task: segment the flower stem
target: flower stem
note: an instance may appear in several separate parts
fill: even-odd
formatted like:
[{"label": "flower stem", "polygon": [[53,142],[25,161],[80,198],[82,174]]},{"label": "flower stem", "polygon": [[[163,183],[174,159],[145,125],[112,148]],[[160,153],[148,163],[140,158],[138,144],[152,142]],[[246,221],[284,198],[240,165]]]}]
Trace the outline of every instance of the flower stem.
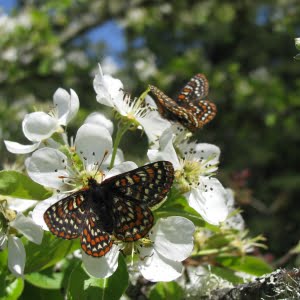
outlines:
[{"label": "flower stem", "polygon": [[115,139],[114,143],[112,156],[109,168],[113,168],[118,147],[122,138],[126,131],[130,128],[130,124],[126,124],[123,126],[119,124],[117,133]]}]

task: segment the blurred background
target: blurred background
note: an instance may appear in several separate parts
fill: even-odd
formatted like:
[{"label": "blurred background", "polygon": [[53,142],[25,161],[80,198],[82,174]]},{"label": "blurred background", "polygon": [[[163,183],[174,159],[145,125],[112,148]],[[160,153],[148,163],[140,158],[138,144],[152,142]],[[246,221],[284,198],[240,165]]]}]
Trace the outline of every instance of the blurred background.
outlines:
[{"label": "blurred background", "polygon": [[[267,239],[268,249],[260,252],[275,266],[299,266],[300,260],[291,250],[298,244],[300,233],[300,176],[299,172],[300,126],[300,63],[293,59],[297,52],[293,39],[300,35],[300,1],[285,0],[259,1],[252,0],[228,1],[209,0],[205,1],[184,0],[162,1],[130,0],[126,1],[48,0],[4,1],[0,3],[0,138],[0,167],[17,168],[19,158],[8,153],[4,147],[3,138],[28,144],[22,132],[22,120],[25,114],[35,109],[48,111],[51,107],[53,94],[57,88],[74,89],[80,98],[81,108],[76,120],[72,122],[69,131],[74,132],[90,112],[100,110],[110,114],[96,102],[92,82],[99,61],[104,72],[121,79],[127,91],[137,96],[144,91],[149,83],[154,84],[170,96],[174,96],[193,75],[200,72],[206,74],[210,84],[209,99],[216,103],[218,110],[217,118],[197,133],[198,140],[218,145],[222,152],[220,168],[218,176],[225,186],[234,189],[237,203],[241,207],[251,235],[263,234]],[[138,132],[128,134],[121,145],[128,160],[144,161],[147,138]]]}]

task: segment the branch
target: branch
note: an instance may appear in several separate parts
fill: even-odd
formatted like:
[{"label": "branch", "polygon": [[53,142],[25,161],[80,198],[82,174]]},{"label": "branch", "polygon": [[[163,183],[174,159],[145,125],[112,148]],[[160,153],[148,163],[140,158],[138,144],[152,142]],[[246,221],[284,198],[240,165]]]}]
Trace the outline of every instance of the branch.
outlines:
[{"label": "branch", "polygon": [[213,291],[209,298],[202,298],[200,299],[221,300],[236,300],[269,299],[300,299],[300,269],[295,269],[288,271],[284,269],[279,269],[267,275],[258,278],[254,281],[246,284],[242,284],[235,287],[231,289],[222,289]]}]

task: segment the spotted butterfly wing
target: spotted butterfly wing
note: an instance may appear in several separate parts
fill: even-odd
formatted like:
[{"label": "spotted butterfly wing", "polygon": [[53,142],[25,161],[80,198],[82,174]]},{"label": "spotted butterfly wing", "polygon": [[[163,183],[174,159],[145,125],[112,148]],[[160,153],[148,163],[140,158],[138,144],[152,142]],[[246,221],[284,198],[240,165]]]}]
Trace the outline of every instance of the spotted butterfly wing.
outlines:
[{"label": "spotted butterfly wing", "polygon": [[155,101],[158,107],[158,111],[163,117],[172,121],[177,121],[190,130],[194,131],[199,128],[201,128],[215,117],[216,113],[216,108],[215,104],[207,100],[201,100],[202,98],[207,96],[209,86],[206,77],[202,74],[196,74],[183,88],[176,99],[174,100],[166,95],[156,87],[151,85],[149,86],[150,90],[156,97]]},{"label": "spotted butterfly wing", "polygon": [[126,173],[115,177],[110,178],[102,183],[105,184],[113,191],[113,198],[114,204],[113,209],[115,224],[115,233],[118,239],[128,242],[137,240],[145,236],[149,231],[152,228],[154,219],[151,210],[148,208],[154,206],[162,201],[167,195],[172,185],[174,177],[174,170],[171,162],[162,161],[144,166]]},{"label": "spotted butterfly wing", "polygon": [[159,161],[107,179],[100,184],[91,178],[87,187],[59,201],[47,209],[44,215],[44,219],[48,227],[53,234],[64,239],[72,239],[80,237],[82,249],[89,255],[96,257],[100,257],[106,254],[111,248],[113,244],[111,236],[113,235],[118,239],[127,242],[135,241],[147,235],[153,225],[154,219],[150,208],[163,200],[172,186],[174,176],[174,172],[172,164],[166,161]]}]

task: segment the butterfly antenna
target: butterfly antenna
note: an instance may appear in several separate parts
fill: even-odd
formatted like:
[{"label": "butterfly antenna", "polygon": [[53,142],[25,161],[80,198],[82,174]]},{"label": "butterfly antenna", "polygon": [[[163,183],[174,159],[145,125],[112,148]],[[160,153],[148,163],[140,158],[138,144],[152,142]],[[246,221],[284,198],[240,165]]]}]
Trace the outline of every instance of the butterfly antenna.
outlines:
[{"label": "butterfly antenna", "polygon": [[102,160],[101,159],[100,163],[98,162],[94,165],[98,165],[96,169],[95,173],[93,177],[95,177],[99,171],[103,162],[107,156],[108,154],[108,150],[105,150]]}]

